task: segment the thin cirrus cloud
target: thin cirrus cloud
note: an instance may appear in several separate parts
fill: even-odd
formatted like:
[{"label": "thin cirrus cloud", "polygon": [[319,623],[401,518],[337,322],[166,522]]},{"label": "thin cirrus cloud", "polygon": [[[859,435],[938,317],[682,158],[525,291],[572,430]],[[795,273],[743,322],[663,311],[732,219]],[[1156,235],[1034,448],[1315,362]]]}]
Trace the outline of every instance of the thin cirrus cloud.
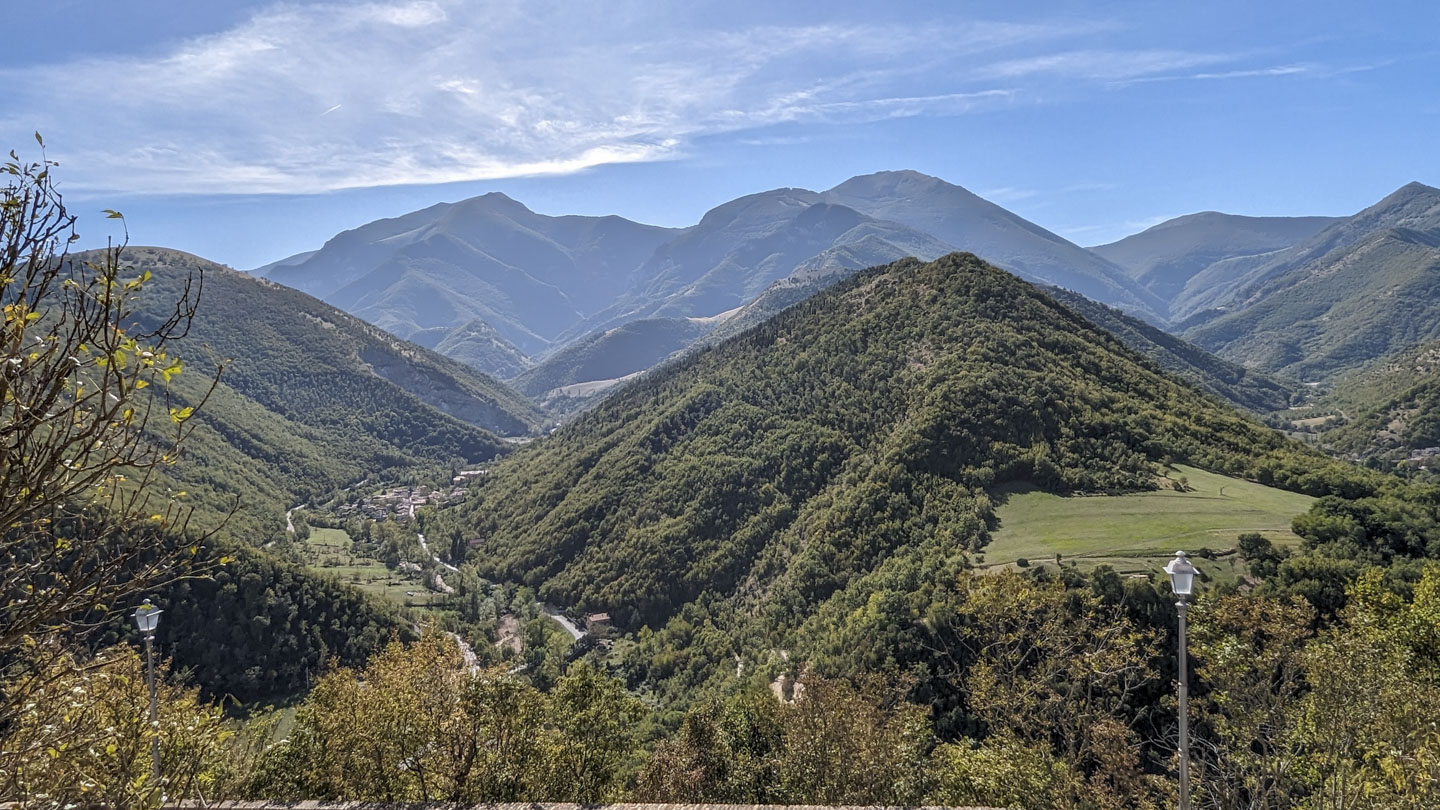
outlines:
[{"label": "thin cirrus cloud", "polygon": [[605,164],[666,160],[682,156],[696,137],[753,130],[784,123],[844,123],[923,115],[960,115],[1016,103],[1024,94],[1023,80],[1046,73],[1111,82],[1221,64],[1225,56],[1171,51],[1086,51],[1015,55],[1114,28],[1106,22],[1051,24],[970,22],[888,25],[838,23],[706,31],[639,25],[623,11],[577,4],[547,9],[516,2],[409,1],[270,7],[232,29],[143,56],[105,57],[0,72],[10,94],[0,134],[12,140],[37,128],[65,162],[71,191],[152,194],[308,193],[353,188],[572,173]]},{"label": "thin cirrus cloud", "polygon": [[1012,79],[1045,75],[1058,76],[1067,79],[1117,81],[1134,79],[1155,74],[1233,61],[1233,56],[1227,54],[1171,50],[1072,50],[1003,61],[988,65],[976,72],[978,76],[997,79]]},{"label": "thin cirrus cloud", "polygon": [[1133,84],[1164,82],[1218,80],[1291,76],[1314,74],[1317,66],[1310,64],[1288,64],[1261,68],[1189,73],[1176,75],[1162,75],[1130,77],[1114,82],[1113,86],[1123,86]]}]

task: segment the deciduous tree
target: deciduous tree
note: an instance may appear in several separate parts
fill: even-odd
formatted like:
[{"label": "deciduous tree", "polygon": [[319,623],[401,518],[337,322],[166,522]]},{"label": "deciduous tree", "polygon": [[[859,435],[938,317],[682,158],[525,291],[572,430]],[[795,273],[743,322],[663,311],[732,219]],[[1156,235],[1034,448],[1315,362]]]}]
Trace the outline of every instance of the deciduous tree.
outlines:
[{"label": "deciduous tree", "polygon": [[13,151],[0,168],[6,184],[0,191],[0,671],[0,724],[10,719],[63,648],[62,639],[97,624],[109,611],[124,608],[144,592],[181,576],[200,554],[202,542],[185,531],[187,511],[178,500],[155,487],[157,470],[174,461],[190,430],[195,404],[172,408],[166,383],[183,369],[170,344],[185,334],[200,294],[200,279],[193,279],[158,321],[142,325],[135,316],[149,278],[125,268],[122,245],[73,257],[68,250],[79,238],[54,181],[52,160],[24,163]]}]

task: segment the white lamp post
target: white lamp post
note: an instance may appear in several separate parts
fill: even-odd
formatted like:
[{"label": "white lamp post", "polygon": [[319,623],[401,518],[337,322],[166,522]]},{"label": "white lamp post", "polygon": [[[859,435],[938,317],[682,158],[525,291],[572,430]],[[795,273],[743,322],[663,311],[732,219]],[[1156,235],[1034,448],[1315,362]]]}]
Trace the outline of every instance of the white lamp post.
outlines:
[{"label": "white lamp post", "polygon": [[1170,577],[1172,589],[1177,598],[1179,641],[1178,663],[1179,769],[1179,810],[1190,810],[1188,767],[1189,753],[1188,726],[1188,695],[1186,622],[1187,598],[1192,594],[1194,579],[1198,570],[1190,563],[1184,551],[1177,551],[1174,560],[1170,561],[1164,569]]},{"label": "white lamp post", "polygon": [[161,778],[158,727],[157,729],[157,694],[153,655],[154,632],[158,624],[159,616],[164,610],[155,607],[148,599],[134,612],[134,618],[139,629],[144,635],[147,665],[147,677],[149,692],[149,719],[153,734],[151,747],[152,761],[152,777],[157,786]]}]

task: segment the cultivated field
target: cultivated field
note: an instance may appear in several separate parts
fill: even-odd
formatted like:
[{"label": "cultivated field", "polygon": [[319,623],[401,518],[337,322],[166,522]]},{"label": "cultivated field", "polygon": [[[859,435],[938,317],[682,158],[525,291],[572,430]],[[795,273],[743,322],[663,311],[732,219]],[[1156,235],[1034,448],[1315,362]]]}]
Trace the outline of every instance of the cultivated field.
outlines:
[{"label": "cultivated field", "polygon": [[[1314,498],[1179,465],[1170,472],[1171,478],[1185,477],[1190,492],[1168,490],[1113,496],[1059,496],[1016,486],[997,494],[999,525],[990,544],[983,551],[983,567],[1012,566],[1021,558],[1033,564],[1054,563],[1056,553],[1085,569],[1105,563],[1126,574],[1151,574],[1178,550],[1186,550],[1205,574],[1218,579],[1234,578],[1238,570],[1232,550],[1238,533],[1260,532],[1278,544],[1293,544],[1299,540],[1289,529],[1293,517],[1307,510]],[[1204,547],[1219,553],[1215,559],[1200,559],[1195,553]]]},{"label": "cultivated field", "polygon": [[389,569],[379,560],[355,553],[353,539],[344,529],[313,527],[303,547],[307,565],[314,570],[334,576],[361,589],[406,606],[424,608],[440,604],[444,597],[428,590],[419,574],[409,574]]}]

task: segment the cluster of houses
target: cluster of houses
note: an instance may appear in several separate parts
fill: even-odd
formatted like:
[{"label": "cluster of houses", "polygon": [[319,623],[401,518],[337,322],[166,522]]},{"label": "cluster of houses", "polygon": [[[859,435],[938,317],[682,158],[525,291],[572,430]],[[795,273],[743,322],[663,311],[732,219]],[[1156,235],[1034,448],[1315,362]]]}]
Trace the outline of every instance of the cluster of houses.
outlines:
[{"label": "cluster of houses", "polygon": [[444,505],[456,503],[463,500],[467,493],[463,484],[477,476],[485,474],[483,470],[460,471],[452,480],[452,486],[448,488],[432,488],[426,485],[391,489],[367,496],[354,503],[341,504],[336,510],[337,515],[345,518],[358,516],[378,520],[390,518],[405,520],[412,516],[416,509],[429,505]]}]

